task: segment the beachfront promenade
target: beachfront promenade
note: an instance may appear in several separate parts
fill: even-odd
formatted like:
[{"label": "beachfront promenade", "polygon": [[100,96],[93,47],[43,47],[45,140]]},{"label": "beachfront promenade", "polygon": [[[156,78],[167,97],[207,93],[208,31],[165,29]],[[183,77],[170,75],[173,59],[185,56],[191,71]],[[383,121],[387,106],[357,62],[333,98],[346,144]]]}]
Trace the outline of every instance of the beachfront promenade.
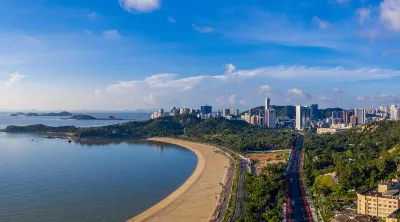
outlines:
[{"label": "beachfront promenade", "polygon": [[224,183],[227,170],[229,166],[229,161],[228,157],[215,152],[216,148],[207,145],[168,138],[153,138],[149,140],[171,143],[190,149],[196,154],[198,161],[195,171],[193,173],[183,185],[163,200],[144,212],[129,220],[129,222],[148,221],[150,222],[155,221],[209,221],[211,218],[218,201],[219,195],[222,191],[221,183]]}]

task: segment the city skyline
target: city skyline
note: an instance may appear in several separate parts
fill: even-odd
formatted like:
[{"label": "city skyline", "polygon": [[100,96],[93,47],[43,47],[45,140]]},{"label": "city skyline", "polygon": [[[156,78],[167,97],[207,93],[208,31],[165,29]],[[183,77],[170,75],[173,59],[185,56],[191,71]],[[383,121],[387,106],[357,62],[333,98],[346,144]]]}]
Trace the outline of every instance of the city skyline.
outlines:
[{"label": "city skyline", "polygon": [[155,110],[161,107],[198,107],[203,104],[209,104],[218,109],[227,108],[238,108],[242,110],[257,106],[266,96],[273,97],[276,105],[318,104],[322,108],[332,107],[353,108],[377,107],[383,105],[400,104],[400,66],[398,59],[400,52],[400,0],[340,1],[336,0],[264,1],[247,2],[222,0],[217,2],[209,0],[198,2],[147,0],[107,0],[98,5],[98,1],[6,1],[2,3],[0,13],[0,110],[127,110],[148,109]]}]

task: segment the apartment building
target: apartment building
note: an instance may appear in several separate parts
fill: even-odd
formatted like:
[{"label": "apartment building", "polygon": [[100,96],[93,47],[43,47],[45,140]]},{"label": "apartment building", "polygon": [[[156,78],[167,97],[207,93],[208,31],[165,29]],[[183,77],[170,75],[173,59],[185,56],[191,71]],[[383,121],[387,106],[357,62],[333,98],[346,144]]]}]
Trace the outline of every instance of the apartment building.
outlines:
[{"label": "apartment building", "polygon": [[372,189],[357,194],[357,213],[363,215],[368,215],[377,218],[383,219],[387,219],[387,221],[392,221],[388,217],[395,212],[400,208],[400,197],[399,193],[400,187],[400,182],[398,178],[395,178],[390,181],[383,181],[376,187]]}]

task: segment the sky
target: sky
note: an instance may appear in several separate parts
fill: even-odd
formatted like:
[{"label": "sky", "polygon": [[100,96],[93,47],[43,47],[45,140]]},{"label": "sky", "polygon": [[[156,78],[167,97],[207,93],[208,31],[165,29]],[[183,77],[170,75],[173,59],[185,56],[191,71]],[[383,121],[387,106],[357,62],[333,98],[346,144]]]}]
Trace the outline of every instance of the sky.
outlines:
[{"label": "sky", "polygon": [[0,11],[0,110],[128,110],[182,107],[198,108],[206,104],[212,105],[214,109],[231,108],[246,109],[263,104],[264,99],[267,95],[275,105],[302,105],[316,103],[321,107],[365,108],[400,103],[400,0],[207,0],[46,0],[2,0]]}]

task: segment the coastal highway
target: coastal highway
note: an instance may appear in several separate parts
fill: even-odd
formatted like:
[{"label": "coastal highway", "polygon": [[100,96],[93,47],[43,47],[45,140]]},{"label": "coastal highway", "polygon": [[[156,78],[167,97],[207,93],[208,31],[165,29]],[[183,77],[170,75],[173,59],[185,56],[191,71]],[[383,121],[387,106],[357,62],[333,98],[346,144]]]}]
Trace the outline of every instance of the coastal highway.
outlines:
[{"label": "coastal highway", "polygon": [[243,215],[243,206],[242,202],[245,194],[244,187],[245,173],[249,171],[249,166],[250,162],[249,160],[245,158],[240,156],[239,163],[239,167],[240,167],[239,171],[238,184],[237,196],[236,201],[236,206],[234,215],[233,220],[234,221]]},{"label": "coastal highway", "polygon": [[306,198],[300,174],[302,169],[302,151],[303,141],[304,135],[299,134],[297,139],[296,148],[292,151],[292,155],[291,159],[289,163],[288,171],[286,175],[286,186],[287,190],[286,199],[286,221],[291,222],[309,221],[313,221],[308,203],[306,202]]}]

